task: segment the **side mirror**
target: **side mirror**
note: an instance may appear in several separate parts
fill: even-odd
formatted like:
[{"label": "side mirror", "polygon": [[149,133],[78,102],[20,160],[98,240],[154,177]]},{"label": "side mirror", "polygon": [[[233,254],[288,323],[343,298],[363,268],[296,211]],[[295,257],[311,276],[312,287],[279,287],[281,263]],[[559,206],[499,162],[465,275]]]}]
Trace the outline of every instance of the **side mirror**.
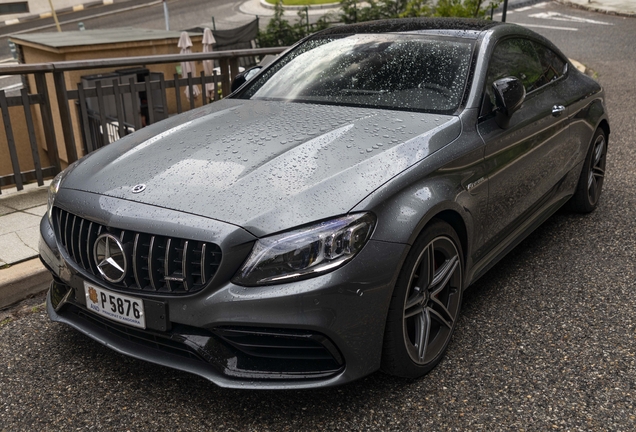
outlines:
[{"label": "side mirror", "polygon": [[511,118],[513,114],[522,104],[525,98],[525,89],[521,81],[515,77],[505,77],[495,81],[492,85],[496,102],[496,123],[502,128],[508,127]]},{"label": "side mirror", "polygon": [[257,65],[240,73],[236,75],[231,85],[231,92],[234,92],[236,90],[246,82],[253,78],[262,68],[264,66]]}]

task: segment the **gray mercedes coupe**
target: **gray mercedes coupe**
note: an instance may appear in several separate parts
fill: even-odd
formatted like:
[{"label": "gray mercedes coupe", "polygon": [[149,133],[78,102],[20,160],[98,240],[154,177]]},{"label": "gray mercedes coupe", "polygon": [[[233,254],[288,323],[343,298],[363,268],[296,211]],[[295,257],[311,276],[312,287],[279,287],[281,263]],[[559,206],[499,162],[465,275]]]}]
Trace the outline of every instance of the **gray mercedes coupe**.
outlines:
[{"label": "gray mercedes coupe", "polygon": [[392,375],[415,378],[428,372],[442,359],[457,324],[463,291],[564,204],[576,212],[590,212],[597,206],[603,184],[609,129],[603,91],[594,80],[576,70],[560,50],[543,37],[520,26],[483,20],[437,19],[403,19],[335,27],[306,38],[263,68],[226,99],[149,126],[81,159],[57,176],[50,186],[49,209],[41,224],[40,257],[54,277],[48,296],[47,311],[52,320],[68,324],[93,339],[123,354],[200,375],[223,387],[283,389],[330,386],[350,382],[380,369]]}]

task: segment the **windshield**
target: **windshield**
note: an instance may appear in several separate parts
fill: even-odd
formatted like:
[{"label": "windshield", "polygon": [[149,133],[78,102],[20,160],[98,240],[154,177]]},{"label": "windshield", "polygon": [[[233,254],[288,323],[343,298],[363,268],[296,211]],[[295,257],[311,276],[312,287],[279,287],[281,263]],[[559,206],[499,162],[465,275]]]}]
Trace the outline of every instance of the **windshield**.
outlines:
[{"label": "windshield", "polygon": [[468,73],[473,45],[472,40],[407,34],[356,34],[337,37],[318,37],[301,44],[242,90],[236,97],[249,99],[332,104],[392,109],[400,109],[429,112],[452,113],[456,111],[461,101]]}]

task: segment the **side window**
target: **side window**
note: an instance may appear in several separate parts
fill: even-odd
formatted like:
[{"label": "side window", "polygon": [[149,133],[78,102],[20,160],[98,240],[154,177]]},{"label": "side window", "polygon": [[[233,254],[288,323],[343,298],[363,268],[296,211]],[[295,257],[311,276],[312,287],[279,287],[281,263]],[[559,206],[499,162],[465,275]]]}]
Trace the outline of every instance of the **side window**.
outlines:
[{"label": "side window", "polygon": [[555,52],[541,44],[533,42],[533,44],[540,60],[542,69],[542,74],[539,80],[535,84],[534,88],[538,88],[562,76],[565,70],[565,63]]},{"label": "side window", "polygon": [[486,114],[494,109],[495,100],[492,85],[494,81],[503,77],[512,76],[519,78],[522,82],[527,92],[534,90],[537,86],[538,82],[543,76],[543,68],[533,44],[530,40],[519,38],[505,39],[497,45],[491,57],[487,77],[484,102],[485,106],[482,109],[482,115]]}]

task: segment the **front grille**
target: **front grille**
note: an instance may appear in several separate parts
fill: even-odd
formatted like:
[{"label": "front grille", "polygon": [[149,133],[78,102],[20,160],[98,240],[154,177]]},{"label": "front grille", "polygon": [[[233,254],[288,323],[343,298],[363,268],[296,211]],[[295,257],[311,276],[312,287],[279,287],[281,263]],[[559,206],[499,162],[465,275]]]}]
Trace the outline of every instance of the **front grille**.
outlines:
[{"label": "front grille", "polygon": [[58,242],[67,254],[78,266],[101,279],[95,259],[93,247],[97,238],[103,234],[108,233],[118,238],[122,245],[129,265],[122,281],[117,283],[106,283],[119,289],[174,294],[192,293],[201,290],[212,278],[220,265],[222,253],[217,244],[130,231],[106,226],[80,217],[56,207],[54,213],[55,229]]}]

